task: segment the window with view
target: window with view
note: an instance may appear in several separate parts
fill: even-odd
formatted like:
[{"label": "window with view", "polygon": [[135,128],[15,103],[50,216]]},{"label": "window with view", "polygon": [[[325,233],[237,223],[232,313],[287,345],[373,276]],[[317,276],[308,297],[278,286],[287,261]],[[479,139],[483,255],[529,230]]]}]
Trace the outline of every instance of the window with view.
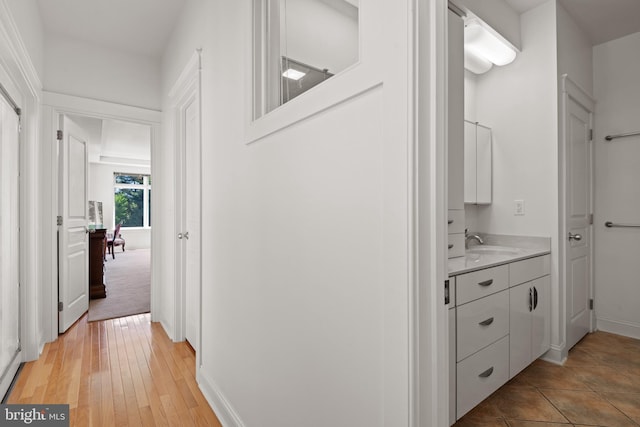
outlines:
[{"label": "window with view", "polygon": [[151,227],[151,175],[114,173],[114,195],[115,217],[115,224],[122,224],[122,227]]}]

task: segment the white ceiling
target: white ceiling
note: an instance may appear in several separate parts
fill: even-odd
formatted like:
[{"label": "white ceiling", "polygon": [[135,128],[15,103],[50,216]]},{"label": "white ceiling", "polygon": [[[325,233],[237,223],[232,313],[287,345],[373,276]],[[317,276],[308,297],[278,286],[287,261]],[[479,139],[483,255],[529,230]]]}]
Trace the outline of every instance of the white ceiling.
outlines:
[{"label": "white ceiling", "polygon": [[119,50],[154,57],[160,57],[164,50],[184,6],[187,0],[37,0],[46,32],[65,35]]},{"label": "white ceiling", "polygon": [[74,115],[70,115],[71,119],[85,131],[89,140],[88,156],[91,163],[104,163],[126,165],[144,166],[148,167],[150,163],[150,152],[151,130],[150,126],[110,119],[103,119]]},{"label": "white ceiling", "polygon": [[634,33],[640,32],[640,0],[560,0],[561,4],[569,13],[583,30],[586,31],[594,45],[604,43]]},{"label": "white ceiling", "polygon": [[520,14],[525,12],[538,6],[550,0],[505,0],[509,5]]},{"label": "white ceiling", "polygon": [[[593,45],[604,43],[633,33],[640,32],[640,0],[559,0],[560,3],[575,20],[578,24],[589,36]],[[519,13],[523,13],[550,0],[506,0],[509,5]]]}]

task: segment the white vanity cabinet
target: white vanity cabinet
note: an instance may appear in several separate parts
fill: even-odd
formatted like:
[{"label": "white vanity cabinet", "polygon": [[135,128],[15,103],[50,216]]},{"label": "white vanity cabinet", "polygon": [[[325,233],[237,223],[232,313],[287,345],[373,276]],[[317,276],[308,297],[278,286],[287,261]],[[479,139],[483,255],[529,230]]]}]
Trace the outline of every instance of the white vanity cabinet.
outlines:
[{"label": "white vanity cabinet", "polygon": [[508,265],[503,265],[456,276],[456,356],[455,360],[456,380],[456,415],[458,419],[496,390],[508,380],[509,370],[509,295],[508,286],[509,282]]},{"label": "white vanity cabinet", "polygon": [[549,255],[513,263],[511,267],[514,271],[512,286],[509,290],[510,295],[510,377],[514,376],[547,351],[550,346],[550,260]]},{"label": "white vanity cabinet", "polygon": [[[450,284],[455,290],[455,300],[449,307],[450,352],[456,355],[450,355],[450,425],[455,422],[533,361],[547,351],[550,346],[550,255],[543,255],[450,277]],[[451,413],[455,409],[455,418]]]}]

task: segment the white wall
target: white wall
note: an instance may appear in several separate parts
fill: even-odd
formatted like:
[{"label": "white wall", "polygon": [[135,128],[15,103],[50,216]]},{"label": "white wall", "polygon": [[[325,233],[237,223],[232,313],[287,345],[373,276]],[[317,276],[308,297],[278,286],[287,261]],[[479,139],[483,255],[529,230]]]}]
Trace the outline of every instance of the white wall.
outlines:
[{"label": "white wall", "polygon": [[[558,270],[558,73],[556,27],[556,1],[549,1],[521,15],[522,49],[513,63],[503,67],[496,67],[476,79],[476,120],[493,129],[493,202],[490,206],[468,207],[465,211],[468,225],[478,231],[497,234],[551,237],[552,273],[552,347],[561,348],[564,337],[563,302]],[[514,200],[525,200],[525,216],[514,216]]]},{"label": "white wall", "polygon": [[65,36],[47,33],[44,46],[44,65],[46,72],[43,84],[44,90],[54,92],[151,109],[159,110],[161,106],[160,90],[161,86],[160,61],[153,58],[115,50]]},{"label": "white wall", "polygon": [[[368,59],[376,62],[384,84],[247,146],[244,135],[251,107],[248,103],[251,2],[205,1],[193,0],[174,34],[174,40],[163,60],[163,95],[167,93],[196,47],[203,47],[202,102],[203,128],[203,244],[202,335],[200,383],[226,425],[300,426],[409,425],[408,304],[409,137],[408,132],[408,2],[369,1],[361,16]],[[170,127],[165,128],[163,195],[172,193],[173,134]],[[172,266],[166,266],[163,299],[173,298]],[[168,216],[174,213],[170,200],[165,199],[161,207]],[[174,250],[169,239],[162,259]],[[171,322],[171,313],[165,313],[164,320]],[[162,307],[171,308],[171,301],[165,301]]]},{"label": "white wall", "polygon": [[471,121],[476,121],[477,111],[476,89],[478,76],[475,74],[465,69],[464,74],[464,119]]},{"label": "white wall", "polygon": [[21,38],[31,61],[41,81],[43,80],[44,74],[44,45],[43,26],[41,17],[36,0],[5,0],[11,12],[11,15],[15,24],[19,29]]},{"label": "white wall", "polygon": [[640,32],[610,42],[595,46],[593,50],[594,72],[594,93],[597,101],[595,119],[595,258],[595,311],[598,329],[640,338],[640,311],[637,306],[640,301],[638,250],[640,229],[608,229],[603,226],[605,221],[635,224],[640,223],[640,137],[617,139],[609,143],[603,140],[606,135],[640,131],[640,86],[637,81],[640,74]]},{"label": "white wall", "polygon": [[583,31],[558,1],[557,8],[558,72],[559,77],[566,74],[588,94],[593,95],[593,64],[592,45],[587,34]]},{"label": "white wall", "polygon": [[[89,168],[89,200],[99,201],[103,203],[103,215],[104,225],[110,232],[113,231],[115,223],[114,216],[114,196],[113,177],[115,172],[130,173],[150,174],[150,168],[121,165],[115,165],[94,163],[90,163]],[[150,229],[129,228],[121,228],[121,234],[126,242],[126,249],[132,249],[150,248]]]},{"label": "white wall", "polygon": [[[479,222],[480,230],[497,234],[510,234],[548,237],[554,235],[557,228],[557,110],[557,71],[555,25],[555,2],[551,1],[521,15],[523,49],[512,64],[502,67],[495,67],[489,72],[477,77],[477,120],[493,129],[494,141],[494,195],[493,204],[480,212]],[[517,198],[525,200],[526,215],[514,216],[514,202]]]}]

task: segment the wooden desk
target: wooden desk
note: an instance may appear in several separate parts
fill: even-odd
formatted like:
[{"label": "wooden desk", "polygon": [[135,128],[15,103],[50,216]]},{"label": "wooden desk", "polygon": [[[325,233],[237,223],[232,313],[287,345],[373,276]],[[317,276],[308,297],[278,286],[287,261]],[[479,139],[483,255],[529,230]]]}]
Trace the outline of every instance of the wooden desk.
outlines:
[{"label": "wooden desk", "polygon": [[104,276],[104,262],[106,246],[106,229],[97,229],[94,231],[92,230],[89,234],[89,299],[106,298],[106,292]]}]

